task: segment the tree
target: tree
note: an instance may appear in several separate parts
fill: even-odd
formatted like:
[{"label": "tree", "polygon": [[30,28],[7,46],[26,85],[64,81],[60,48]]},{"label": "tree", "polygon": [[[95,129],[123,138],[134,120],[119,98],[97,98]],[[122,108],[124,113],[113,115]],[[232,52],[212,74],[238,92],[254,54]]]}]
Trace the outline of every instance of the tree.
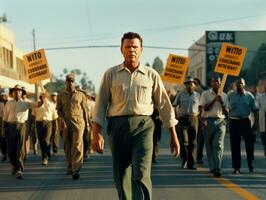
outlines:
[{"label": "tree", "polygon": [[163,68],[163,63],[161,59],[157,56],[154,60],[153,64],[152,65],[153,69],[154,69],[160,74],[162,74],[164,69]]},{"label": "tree", "polygon": [[150,65],[148,61],[145,65],[146,66],[150,67]]},{"label": "tree", "polygon": [[258,81],[261,79],[266,78],[266,44],[264,43],[262,43],[255,55],[249,67],[246,71],[245,74],[245,78],[248,85],[257,85]]},{"label": "tree", "polygon": [[[46,90],[50,93],[55,92],[61,92],[64,90],[65,86],[65,79],[64,81],[65,76],[68,72],[72,73],[76,75],[76,83],[79,84],[81,89],[86,91],[94,95],[95,95],[95,87],[92,81],[88,77],[86,72],[83,72],[79,69],[73,69],[69,71],[68,69],[64,68],[62,74],[60,74],[59,78],[55,76],[52,76],[51,82],[48,83],[44,86]],[[82,75],[81,79],[79,76],[81,76]]]}]

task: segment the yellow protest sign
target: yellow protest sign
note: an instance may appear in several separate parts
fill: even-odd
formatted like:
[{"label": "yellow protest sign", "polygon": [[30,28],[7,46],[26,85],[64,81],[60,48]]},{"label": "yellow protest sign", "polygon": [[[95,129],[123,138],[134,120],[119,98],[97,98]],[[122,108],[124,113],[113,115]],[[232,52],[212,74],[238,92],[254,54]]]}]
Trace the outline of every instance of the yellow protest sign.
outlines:
[{"label": "yellow protest sign", "polygon": [[23,56],[23,59],[26,72],[26,78],[29,83],[36,83],[41,81],[42,80],[49,79],[51,76],[48,64],[46,58],[44,49],[40,49],[40,50],[35,51],[27,54]]},{"label": "yellow protest sign", "polygon": [[183,84],[186,74],[188,67],[189,62],[189,58],[188,57],[178,56],[180,55],[169,54],[167,61],[167,64],[163,74],[161,77],[163,81],[171,83],[182,84]]},{"label": "yellow protest sign", "polygon": [[247,48],[234,45],[227,43],[223,43],[221,47],[221,48],[214,71],[216,72],[234,76],[238,76],[241,70],[242,65],[244,60],[245,55],[247,51]]}]

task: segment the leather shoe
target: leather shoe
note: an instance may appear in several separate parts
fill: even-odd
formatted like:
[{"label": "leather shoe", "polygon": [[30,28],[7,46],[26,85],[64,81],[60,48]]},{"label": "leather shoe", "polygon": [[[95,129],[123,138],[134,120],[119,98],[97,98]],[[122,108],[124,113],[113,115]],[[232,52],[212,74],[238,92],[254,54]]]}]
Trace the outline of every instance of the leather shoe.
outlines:
[{"label": "leather shoe", "polygon": [[194,166],[188,166],[187,169],[194,170],[198,169]]},{"label": "leather shoe", "polygon": [[80,176],[78,171],[75,171],[72,176],[72,179],[75,180],[79,179]]},{"label": "leather shoe", "polygon": [[234,172],[232,173],[237,174],[241,174],[240,169],[234,169]]},{"label": "leather shoe", "polygon": [[222,172],[221,174],[220,170],[215,170],[213,174],[214,176],[215,177],[220,178],[222,176]]}]

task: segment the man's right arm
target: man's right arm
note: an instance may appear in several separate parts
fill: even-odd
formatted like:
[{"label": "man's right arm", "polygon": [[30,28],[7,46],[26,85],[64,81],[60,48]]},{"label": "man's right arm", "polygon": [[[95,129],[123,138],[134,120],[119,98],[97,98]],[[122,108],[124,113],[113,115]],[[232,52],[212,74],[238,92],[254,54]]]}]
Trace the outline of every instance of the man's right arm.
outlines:
[{"label": "man's right arm", "polygon": [[92,117],[93,124],[92,125],[92,148],[99,153],[103,152],[104,145],[104,141],[101,130],[104,125],[106,117],[107,109],[108,106],[110,101],[111,95],[111,90],[110,92],[111,84],[110,75],[109,75],[107,70],[104,75],[101,82],[99,91],[97,95]]}]

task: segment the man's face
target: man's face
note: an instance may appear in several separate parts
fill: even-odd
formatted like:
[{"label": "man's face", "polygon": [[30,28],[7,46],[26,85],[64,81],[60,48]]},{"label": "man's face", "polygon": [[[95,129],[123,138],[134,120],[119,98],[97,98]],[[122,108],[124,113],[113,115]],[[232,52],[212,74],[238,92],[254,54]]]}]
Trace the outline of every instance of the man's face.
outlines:
[{"label": "man's face", "polygon": [[139,62],[141,53],[142,53],[143,48],[141,46],[140,40],[137,38],[133,38],[135,39],[125,39],[123,42],[121,49],[121,53],[122,53],[126,63],[132,63]]},{"label": "man's face", "polygon": [[66,87],[68,91],[74,91],[75,89],[75,81],[72,79],[67,79],[66,82]]},{"label": "man's face", "polygon": [[57,100],[57,95],[52,95],[51,98],[53,102],[56,102]]},{"label": "man's face", "polygon": [[188,82],[187,84],[186,82],[186,87],[188,92],[193,92],[195,90],[196,86],[197,85],[193,82]]},{"label": "man's face", "polygon": [[236,84],[236,88],[238,92],[242,92],[243,91],[245,86],[245,82],[244,79],[241,79],[237,80]]},{"label": "man's face", "polygon": [[13,94],[13,98],[17,100],[21,98],[22,96],[22,91],[18,89],[14,89]]},{"label": "man's face", "polygon": [[211,85],[213,89],[214,90],[218,90],[219,87],[221,82],[220,81],[219,79],[212,79],[211,81]]}]

